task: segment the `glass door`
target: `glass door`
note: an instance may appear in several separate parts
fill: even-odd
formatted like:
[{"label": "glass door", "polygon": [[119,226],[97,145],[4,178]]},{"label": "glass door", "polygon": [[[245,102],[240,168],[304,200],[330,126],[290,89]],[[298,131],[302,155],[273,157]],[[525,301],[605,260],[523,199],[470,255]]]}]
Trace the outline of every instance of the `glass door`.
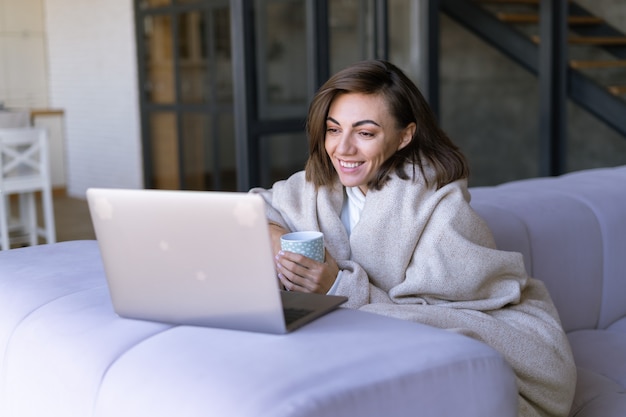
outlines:
[{"label": "glass door", "polygon": [[[256,186],[269,187],[274,182],[304,168],[309,153],[304,128],[309,101],[316,90],[333,72],[349,63],[387,53],[386,32],[375,32],[383,20],[377,11],[386,10],[387,2],[374,0],[253,0],[231,1],[234,28],[241,28],[240,36],[233,37],[234,70],[236,75],[235,92],[236,137],[238,148],[242,150],[238,155],[238,187],[243,190]],[[242,16],[237,22],[235,16]]]},{"label": "glass door", "polygon": [[396,59],[410,64],[412,19],[415,2],[406,0],[135,0],[141,96],[145,183],[148,188],[232,190],[245,191],[254,186],[268,187],[274,182],[302,169],[308,156],[308,148],[304,130],[308,104],[315,91],[331,74],[355,61],[375,57]]},{"label": "glass door", "polygon": [[230,34],[230,12],[228,0],[217,1],[181,0],[140,0],[135,2],[141,96],[142,129],[145,182],[147,188],[204,190],[231,190],[236,188],[235,150],[234,146],[233,89]]}]

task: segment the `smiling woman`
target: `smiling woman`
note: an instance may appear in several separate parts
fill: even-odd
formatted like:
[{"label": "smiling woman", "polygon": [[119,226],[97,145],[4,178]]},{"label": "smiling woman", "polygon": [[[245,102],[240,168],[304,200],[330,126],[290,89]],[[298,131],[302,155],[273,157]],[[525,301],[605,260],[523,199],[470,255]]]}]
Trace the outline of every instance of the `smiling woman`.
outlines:
[{"label": "smiling woman", "polygon": [[[378,140],[384,143],[384,161],[374,170],[375,174],[369,178],[366,188],[380,189],[393,173],[406,180],[405,163],[419,169],[425,181],[433,180],[438,187],[468,176],[469,171],[465,157],[437,124],[434,114],[420,91],[405,74],[392,64],[379,61],[363,61],[355,64],[337,73],[323,85],[312,100],[307,121],[307,131],[309,142],[309,157],[306,168],[306,178],[316,186],[331,185],[336,179],[338,174],[333,157],[328,151],[327,139],[334,135],[336,126],[346,128],[347,120],[335,120],[341,110],[341,118],[351,118],[352,129],[366,125],[377,126]],[[434,180],[424,176],[423,160],[434,166]],[[361,137],[367,136],[367,130],[363,130]],[[334,121],[345,124],[328,125]],[[394,152],[386,152],[395,147]]]},{"label": "smiling woman", "polygon": [[[566,416],[573,398],[576,376],[570,347],[549,294],[541,282],[526,275],[522,254],[497,250],[491,231],[470,205],[467,184],[468,168],[463,155],[437,124],[432,112],[416,86],[393,64],[383,61],[365,61],[346,68],[327,81],[312,100],[307,121],[310,154],[304,171],[276,183],[270,190],[253,189],[265,199],[275,255],[279,284],[291,291],[326,293],[346,296],[348,307],[454,330],[489,344],[505,357],[516,373],[519,390],[519,415],[524,417],[548,415]],[[280,235],[301,230],[321,231],[324,235],[325,260],[321,262],[280,249]]]},{"label": "smiling woman", "polygon": [[326,152],[330,158],[342,184],[348,187],[358,187],[366,195],[369,186],[384,163],[394,154],[409,144],[416,129],[415,122],[403,128],[396,126],[396,122],[387,109],[384,99],[378,95],[370,95],[355,93],[346,93],[336,97],[329,109],[326,134],[324,143]]}]

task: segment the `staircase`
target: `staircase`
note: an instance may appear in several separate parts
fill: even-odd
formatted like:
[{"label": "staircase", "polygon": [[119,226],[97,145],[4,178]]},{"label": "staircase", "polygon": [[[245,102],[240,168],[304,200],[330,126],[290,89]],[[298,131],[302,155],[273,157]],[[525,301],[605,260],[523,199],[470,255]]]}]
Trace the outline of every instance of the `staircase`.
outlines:
[{"label": "staircase", "polygon": [[[600,17],[594,15],[572,0],[565,5],[557,6],[561,0],[557,0],[548,6],[540,4],[540,0],[439,0],[439,10],[494,47],[527,70],[542,80],[542,112],[550,114],[548,125],[540,128],[544,152],[548,154],[542,164],[542,173],[548,175],[559,175],[564,169],[564,147],[566,126],[558,126],[564,123],[563,110],[567,98],[605,123],[626,138],[626,34],[620,32]],[[567,11],[567,15],[559,16],[558,6]],[[554,84],[563,83],[562,93]],[[559,24],[563,24],[563,31],[559,32]]]}]

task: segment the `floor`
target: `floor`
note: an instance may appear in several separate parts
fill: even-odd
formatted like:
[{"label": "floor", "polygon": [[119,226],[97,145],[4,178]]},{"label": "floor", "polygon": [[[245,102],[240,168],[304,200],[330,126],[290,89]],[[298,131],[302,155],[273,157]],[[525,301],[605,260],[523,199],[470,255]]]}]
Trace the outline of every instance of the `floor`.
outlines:
[{"label": "floor", "polygon": [[68,197],[64,196],[55,196],[54,201],[55,220],[57,236],[57,241],[81,240],[86,239],[95,239],[95,235],[93,230],[86,200]]},{"label": "floor", "polygon": [[[74,240],[95,239],[95,234],[93,230],[86,200],[82,199],[68,197],[63,193],[55,193],[53,203],[56,231],[56,238],[58,242]],[[12,198],[12,214],[18,213],[19,206],[16,200]],[[38,197],[38,202],[39,206],[38,211],[40,225],[43,225],[41,205],[41,201]],[[13,249],[25,245],[19,241],[12,244]],[[41,244],[46,242],[40,237]]]}]

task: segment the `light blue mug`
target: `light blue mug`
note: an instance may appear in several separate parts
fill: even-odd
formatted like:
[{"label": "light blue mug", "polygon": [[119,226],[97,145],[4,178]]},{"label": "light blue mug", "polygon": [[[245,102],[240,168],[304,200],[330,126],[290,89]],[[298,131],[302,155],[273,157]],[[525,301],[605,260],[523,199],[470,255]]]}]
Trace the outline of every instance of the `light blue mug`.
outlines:
[{"label": "light blue mug", "polygon": [[315,231],[301,231],[299,232],[293,232],[281,236],[281,248],[282,250],[301,254],[323,264],[325,256],[323,233]]}]

